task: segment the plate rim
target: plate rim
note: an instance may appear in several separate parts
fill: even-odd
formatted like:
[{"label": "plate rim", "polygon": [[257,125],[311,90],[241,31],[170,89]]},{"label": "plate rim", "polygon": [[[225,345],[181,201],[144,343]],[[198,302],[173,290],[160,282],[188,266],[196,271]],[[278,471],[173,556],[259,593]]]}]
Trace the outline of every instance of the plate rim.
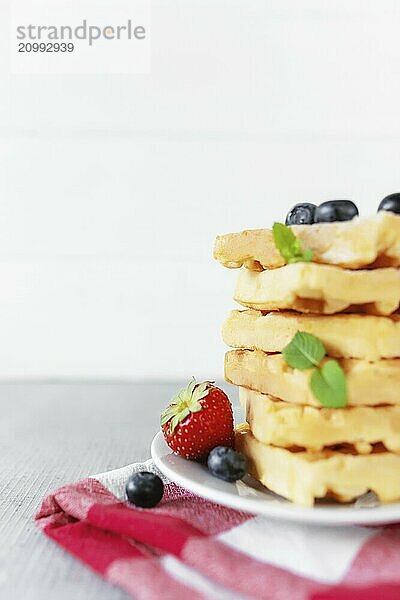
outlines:
[{"label": "plate rim", "polygon": [[[222,490],[211,489],[206,485],[192,480],[175,469],[163,463],[163,457],[174,452],[168,448],[161,431],[158,431],[151,442],[151,456],[157,468],[170,480],[191,492],[218,504],[237,510],[280,520],[326,526],[355,525],[381,525],[400,522],[400,503],[381,504],[379,507],[367,508],[324,506],[305,507],[289,503],[262,503],[251,498],[230,494]],[[183,461],[182,457],[176,457]],[[164,450],[169,450],[168,454]]]}]

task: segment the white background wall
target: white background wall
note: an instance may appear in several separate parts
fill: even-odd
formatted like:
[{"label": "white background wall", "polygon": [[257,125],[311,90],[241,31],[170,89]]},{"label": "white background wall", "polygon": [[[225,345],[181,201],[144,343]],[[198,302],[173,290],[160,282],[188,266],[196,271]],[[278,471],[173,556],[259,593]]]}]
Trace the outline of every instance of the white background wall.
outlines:
[{"label": "white background wall", "polygon": [[[300,201],[320,202],[332,198],[350,198],[357,202],[363,215],[373,213],[383,195],[400,190],[400,2],[396,0],[152,0],[152,75],[112,76],[11,76],[3,69],[0,84],[0,378],[64,377],[129,378],[221,377],[224,347],[220,339],[220,324],[230,307],[235,274],[212,261],[214,235],[244,228],[268,226],[274,219],[283,219],[290,205]],[[0,15],[3,28],[6,6],[1,5]]]}]

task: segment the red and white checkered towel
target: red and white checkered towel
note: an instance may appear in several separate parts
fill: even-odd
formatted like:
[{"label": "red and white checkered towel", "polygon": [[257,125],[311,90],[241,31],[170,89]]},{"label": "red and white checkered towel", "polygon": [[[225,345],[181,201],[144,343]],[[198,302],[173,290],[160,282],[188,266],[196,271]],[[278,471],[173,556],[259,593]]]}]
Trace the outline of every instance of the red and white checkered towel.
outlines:
[{"label": "red and white checkered towel", "polygon": [[126,467],[61,487],[44,500],[36,516],[37,523],[44,533],[107,580],[124,589],[138,600],[222,599],[255,598],[273,600],[400,600],[400,525],[381,528],[351,527],[335,528],[288,523],[243,513],[217,505],[195,496],[163,478],[166,484],[163,501],[156,508],[144,510],[132,507],[123,500],[126,480],[134,471],[145,470],[157,472],[152,461]]}]

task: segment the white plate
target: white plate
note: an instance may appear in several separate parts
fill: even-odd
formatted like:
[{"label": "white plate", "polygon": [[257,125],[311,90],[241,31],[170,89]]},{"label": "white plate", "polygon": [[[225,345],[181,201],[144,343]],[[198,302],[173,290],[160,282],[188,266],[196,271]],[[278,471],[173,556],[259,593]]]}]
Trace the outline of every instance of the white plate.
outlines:
[{"label": "white plate", "polygon": [[214,477],[209,472],[206,466],[179,457],[173,454],[163,438],[162,432],[159,432],[153,440],[151,448],[152,457],[156,465],[162,473],[171,480],[195,494],[222,505],[246,512],[264,515],[272,518],[326,525],[344,525],[363,524],[367,525],[400,522],[400,503],[383,504],[369,508],[352,505],[342,505],[338,503],[321,503],[311,507],[298,506],[271,492],[253,479],[249,477],[235,483],[228,483]]}]

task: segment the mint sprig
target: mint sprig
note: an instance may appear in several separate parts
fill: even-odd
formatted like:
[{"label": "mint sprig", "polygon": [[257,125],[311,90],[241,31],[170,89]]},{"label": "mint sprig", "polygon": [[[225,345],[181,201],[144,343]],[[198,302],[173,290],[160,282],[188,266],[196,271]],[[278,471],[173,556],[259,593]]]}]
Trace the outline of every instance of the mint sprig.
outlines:
[{"label": "mint sprig", "polygon": [[326,354],[325,348],[322,342],[310,333],[298,331],[292,340],[282,351],[284,358],[289,366],[302,370],[314,367],[314,366],[318,367],[322,359]]},{"label": "mint sprig", "polygon": [[334,408],[341,408],[347,405],[347,392],[345,375],[342,368],[336,360],[328,360],[319,368],[312,373],[310,380],[310,386],[314,395],[325,407]]},{"label": "mint sprig", "polygon": [[313,255],[312,251],[309,249],[303,249],[300,241],[289,227],[282,223],[276,222],[273,226],[273,237],[275,245],[281,255],[287,263],[308,262],[312,261]]},{"label": "mint sprig", "polygon": [[310,387],[316,399],[320,402],[322,406],[330,408],[340,408],[347,405],[347,388],[345,375],[343,370],[339,363],[333,359],[328,360],[321,365],[322,360],[326,354],[326,350],[322,342],[316,337],[306,332],[298,331],[282,352],[286,362],[290,367],[302,370],[313,368],[315,369],[310,378]]}]

